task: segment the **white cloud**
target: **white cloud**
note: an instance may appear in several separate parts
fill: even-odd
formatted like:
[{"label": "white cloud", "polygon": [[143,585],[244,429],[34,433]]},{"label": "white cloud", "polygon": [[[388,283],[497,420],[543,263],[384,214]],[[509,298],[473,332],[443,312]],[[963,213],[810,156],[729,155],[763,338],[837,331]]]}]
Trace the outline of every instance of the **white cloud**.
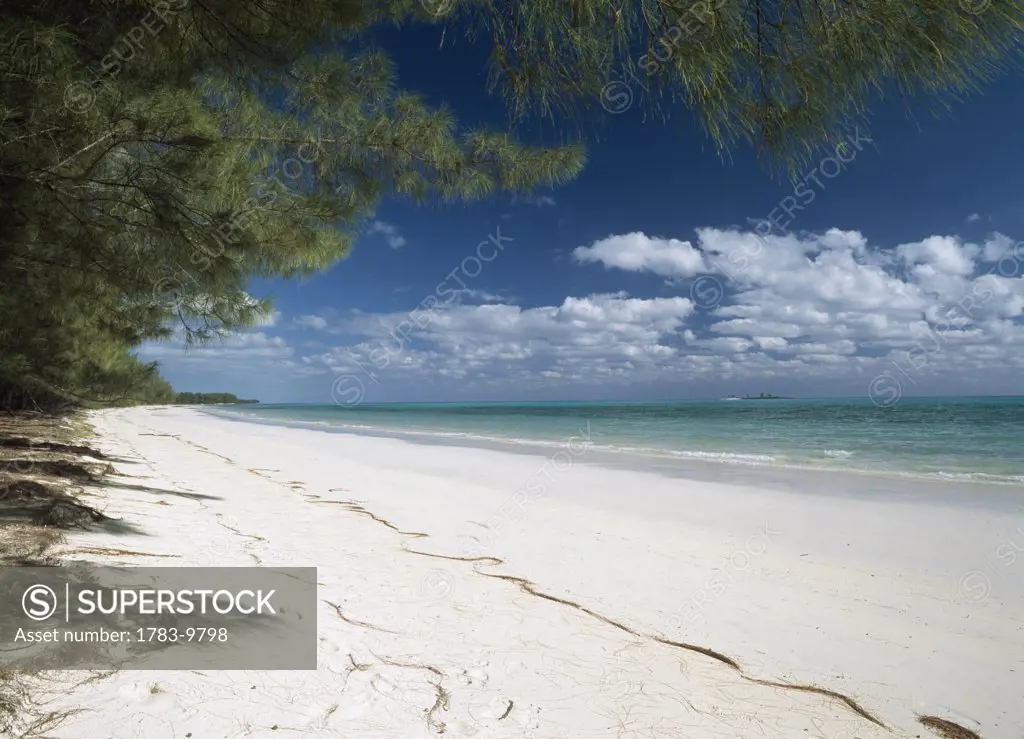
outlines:
[{"label": "white cloud", "polygon": [[401,378],[440,377],[475,380],[484,383],[556,374],[566,381],[593,380],[627,374],[635,368],[652,368],[678,353],[678,348],[665,341],[674,336],[694,312],[693,302],[684,297],[639,299],[618,293],[566,298],[561,305],[527,308],[511,305],[454,305],[423,315],[417,327],[407,313],[349,315],[340,321],[345,332],[363,337],[367,340],[321,354],[313,360],[332,372],[348,372],[360,367]]},{"label": "white cloud", "polygon": [[379,220],[373,220],[368,229],[368,234],[380,234],[384,236],[389,246],[393,249],[398,249],[407,244],[406,239],[400,235],[396,226]]},{"label": "white cloud", "polygon": [[293,350],[282,337],[269,337],[265,332],[242,332],[229,335],[206,344],[186,347],[179,333],[166,342],[151,342],[139,347],[139,354],[148,360],[158,360],[162,362],[172,360],[176,363],[189,363],[214,364],[218,366],[250,362],[254,360],[281,360],[290,358],[293,354]]},{"label": "white cloud", "polygon": [[630,271],[650,271],[665,277],[689,277],[707,271],[703,256],[689,242],[670,239],[649,237],[640,231],[627,234],[608,237],[598,241],[588,247],[580,246],[573,251],[573,258],[580,263],[600,263],[609,268],[617,268]]},{"label": "white cloud", "polygon": [[981,216],[979,213],[973,213],[968,215],[966,219],[967,222],[970,223],[980,220]]},{"label": "white cloud", "polygon": [[484,290],[469,288],[454,291],[461,296],[463,295],[469,298],[481,301],[487,303],[503,303],[508,301],[499,295]]},{"label": "white cloud", "polygon": [[933,236],[916,243],[899,245],[896,250],[897,255],[909,264],[922,266],[926,269],[932,269],[945,274],[963,276],[971,275],[975,268],[974,262],[981,250],[976,244],[962,244],[958,238]]},{"label": "white cloud", "polygon": [[315,330],[323,330],[328,327],[328,323],[326,319],[317,315],[302,315],[293,319],[293,324],[299,328]]},{"label": "white cloud", "polygon": [[[980,245],[951,236],[932,235],[913,243],[873,245],[860,232],[832,229],[820,234],[759,237],[746,231],[705,228],[690,242],[633,233],[606,238],[575,251],[576,260],[630,272],[645,272],[679,287],[675,297],[637,297],[618,292],[567,297],[553,305],[521,306],[484,291],[467,289],[463,297],[489,302],[473,305],[458,298],[425,312],[413,313],[417,300],[406,311],[298,316],[291,324],[351,338],[346,343],[305,348],[311,354],[295,359],[285,342],[255,333],[233,349],[235,358],[247,352],[299,375],[374,374],[385,394],[435,386],[497,397],[522,396],[550,387],[557,396],[586,387],[594,397],[628,387],[695,388],[742,382],[779,381],[797,395],[811,386],[828,391],[865,392],[872,377],[897,365],[910,374],[917,393],[934,381],[965,387],[965,379],[984,372],[988,389],[1016,387],[1024,364],[1024,246],[996,233]],[[687,282],[702,271],[720,284],[720,303],[696,306]]]},{"label": "white cloud", "polygon": [[1018,242],[1015,244],[1012,239],[1000,233],[996,232],[987,239],[984,245],[982,253],[983,257],[986,261],[995,262],[1008,258],[1024,261],[1024,242]]},{"label": "white cloud", "polygon": [[521,196],[517,195],[512,197],[512,204],[517,204],[519,203],[536,206],[541,208],[546,207],[555,207],[557,204],[554,198],[546,195],[536,196]]},{"label": "white cloud", "polygon": [[[889,359],[905,361],[909,352],[915,370],[928,374],[977,366],[976,357],[992,355],[988,347],[996,346],[1003,367],[1024,365],[1024,325],[1018,322],[1024,311],[1024,248],[1017,248],[1009,238],[997,233],[982,246],[949,236],[936,236],[886,249],[870,246],[861,233],[832,229],[821,235],[757,237],[754,233],[700,228],[696,249],[728,296],[722,304],[711,307],[706,335],[687,337],[687,344],[720,355],[791,354],[805,363],[829,365],[829,374],[841,363],[846,374]],[[697,258],[685,246],[685,259],[657,259],[667,241],[654,251],[642,233],[606,239],[587,252],[588,258],[631,271],[646,271],[669,279],[691,277]],[[995,269],[983,268],[983,261],[993,261],[1003,258]],[[935,350],[937,331],[943,348]]]},{"label": "white cloud", "polygon": [[275,327],[280,321],[282,316],[281,311],[273,310],[262,319],[255,324],[255,327],[262,328],[266,328]]}]

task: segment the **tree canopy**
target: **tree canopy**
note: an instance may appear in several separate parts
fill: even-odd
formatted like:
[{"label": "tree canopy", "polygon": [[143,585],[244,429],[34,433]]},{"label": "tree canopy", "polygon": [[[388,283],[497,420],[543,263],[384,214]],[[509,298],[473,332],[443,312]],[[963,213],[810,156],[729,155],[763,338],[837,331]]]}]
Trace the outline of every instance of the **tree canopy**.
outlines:
[{"label": "tree canopy", "polygon": [[[634,85],[641,104],[653,111],[691,110],[723,153],[748,143],[772,161],[793,166],[821,145],[841,140],[877,91],[927,92],[943,103],[975,87],[1019,58],[1024,7],[1022,0],[786,0],[620,0],[310,0],[300,3],[277,0],[5,0],[0,15],[0,401],[9,408],[46,395],[100,402],[172,402],[174,395],[153,364],[141,363],[130,351],[141,343],[181,332],[188,341],[207,341],[262,320],[270,305],[245,291],[252,277],[309,275],[342,260],[383,197],[463,201],[568,182],[585,164],[584,133],[601,120],[614,84]],[[489,87],[507,101],[509,125],[498,129],[460,127],[452,111],[401,87],[397,67],[374,39],[377,29],[426,22],[490,46]],[[516,122],[538,115],[573,125],[556,145],[539,146],[518,139]]]}]

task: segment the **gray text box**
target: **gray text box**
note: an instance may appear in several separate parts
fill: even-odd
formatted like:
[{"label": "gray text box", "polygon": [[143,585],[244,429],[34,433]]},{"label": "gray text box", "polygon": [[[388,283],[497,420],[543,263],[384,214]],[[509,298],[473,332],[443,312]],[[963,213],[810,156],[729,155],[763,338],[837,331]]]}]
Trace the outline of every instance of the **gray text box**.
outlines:
[{"label": "gray text box", "polygon": [[315,670],[317,666],[317,568],[294,568],[246,567],[128,568],[75,565],[64,567],[0,567],[0,667],[35,669],[126,669]]}]

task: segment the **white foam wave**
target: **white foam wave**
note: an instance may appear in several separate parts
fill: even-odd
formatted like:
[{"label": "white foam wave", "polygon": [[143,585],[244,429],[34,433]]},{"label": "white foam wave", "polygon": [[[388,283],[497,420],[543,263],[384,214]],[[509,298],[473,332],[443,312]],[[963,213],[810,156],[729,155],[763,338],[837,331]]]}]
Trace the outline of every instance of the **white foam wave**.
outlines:
[{"label": "white foam wave", "polygon": [[[557,439],[528,438],[432,429],[417,429],[395,426],[343,423],[333,420],[269,417],[256,412],[251,415],[265,422],[320,428],[327,427],[344,432],[378,434],[399,437],[419,437],[505,445],[547,450],[564,449],[571,443],[573,450],[587,449],[602,452],[755,467],[766,466],[787,469],[828,472],[835,472],[837,467],[819,466],[813,459],[781,458],[770,454],[678,449],[595,443],[592,439],[601,437],[602,433],[589,428],[585,423],[573,433]],[[1010,485],[1024,485],[1024,475],[995,474],[980,472],[956,472],[867,468],[851,465],[842,465],[843,472],[902,478],[958,481]],[[836,460],[857,456],[854,452],[842,449],[823,449],[819,454]]]}]

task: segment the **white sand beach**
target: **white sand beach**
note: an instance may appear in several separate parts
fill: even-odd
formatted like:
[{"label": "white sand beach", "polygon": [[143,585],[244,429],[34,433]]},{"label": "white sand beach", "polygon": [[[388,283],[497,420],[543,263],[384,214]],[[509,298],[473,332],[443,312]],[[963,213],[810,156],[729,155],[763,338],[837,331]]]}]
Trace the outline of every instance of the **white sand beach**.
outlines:
[{"label": "white sand beach", "polygon": [[314,672],[120,672],[103,676],[79,672],[53,675],[37,693],[40,710],[77,710],[49,735],[66,739],[282,737],[593,739],[604,737],[813,737],[833,739],[934,736],[915,714],[945,717],[992,739],[1024,737],[1024,556],[1008,557],[1024,546],[1023,491],[993,486],[991,496],[937,485],[932,501],[917,495],[882,495],[837,493],[823,473],[820,492],[792,492],[776,485],[700,480],[599,464],[577,443],[544,456],[237,422],[181,407],[102,411],[91,414],[99,449],[130,461],[114,466],[129,477],[95,492],[89,503],[144,530],[145,535],[71,534],[61,554],[67,560],[159,566],[317,566],[319,581],[319,669]]}]

